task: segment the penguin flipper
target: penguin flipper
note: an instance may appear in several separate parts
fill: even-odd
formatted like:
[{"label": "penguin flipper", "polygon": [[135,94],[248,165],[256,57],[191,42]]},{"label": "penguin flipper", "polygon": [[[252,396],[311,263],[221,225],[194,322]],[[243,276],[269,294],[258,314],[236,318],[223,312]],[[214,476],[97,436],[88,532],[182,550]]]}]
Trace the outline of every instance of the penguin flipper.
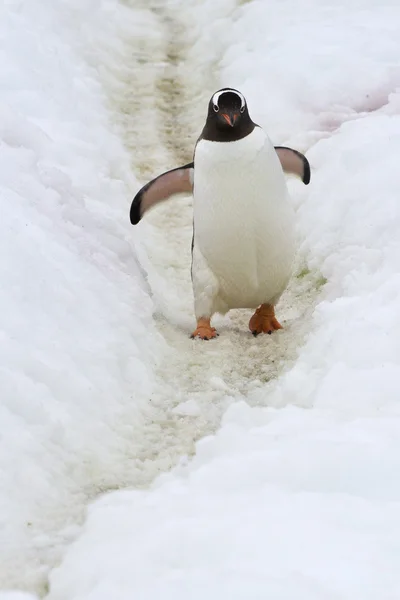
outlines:
[{"label": "penguin flipper", "polygon": [[293,149],[281,146],[276,146],[275,149],[284,171],[299,176],[305,185],[308,185],[310,181],[311,173],[310,165],[306,157],[301,153]]},{"label": "penguin flipper", "polygon": [[138,224],[145,212],[155,205],[162,201],[166,200],[173,195],[183,193],[192,193],[193,187],[194,161],[181,167],[173,169],[162,174],[149,182],[139,190],[132,202],[130,210],[130,220],[133,225]]}]

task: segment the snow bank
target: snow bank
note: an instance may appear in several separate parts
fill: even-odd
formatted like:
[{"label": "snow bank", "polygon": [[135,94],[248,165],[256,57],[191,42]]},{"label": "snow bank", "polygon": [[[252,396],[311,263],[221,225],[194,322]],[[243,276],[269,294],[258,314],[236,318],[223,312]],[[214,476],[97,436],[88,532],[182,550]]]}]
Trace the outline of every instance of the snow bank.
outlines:
[{"label": "snow bank", "polygon": [[100,79],[106,77],[106,65],[118,68],[123,47],[121,39],[134,24],[132,14],[114,1],[92,2],[42,0],[26,3],[4,3],[0,10],[2,84],[0,94],[0,396],[0,532],[0,587],[38,589],[44,582],[48,567],[58,561],[63,544],[76,534],[86,501],[100,491],[133,482],[135,477],[138,429],[142,427],[152,386],[152,369],[158,354],[151,318],[152,306],[132,250],[128,213],[131,191],[137,184],[130,173],[129,159],[113,127]]},{"label": "snow bank", "polygon": [[227,597],[237,600],[266,598],[312,600],[359,597],[368,600],[397,598],[399,582],[399,484],[391,477],[399,468],[398,430],[388,419],[377,424],[372,420],[338,424],[334,415],[314,410],[310,414],[295,408],[278,411],[256,411],[245,406],[237,406],[215,439],[208,439],[198,444],[196,458],[184,475],[162,481],[150,492],[117,492],[98,502],[91,513],[83,536],[67,556],[61,569],[52,575],[53,592],[49,598],[89,598],[93,595],[100,600],[114,596],[126,600],[133,596],[145,600],[161,597],[167,600],[189,597],[194,600]]},{"label": "snow bank", "polygon": [[363,0],[331,4],[327,2],[249,2],[235,11],[227,1],[210,29],[203,26],[209,2],[190,1],[187,14],[197,39],[189,56],[197,68],[221,67],[221,85],[234,85],[246,92],[253,117],[270,131],[275,141],[295,144],[300,149],[306,149],[314,171],[309,191],[293,181],[304,260],[327,280],[310,326],[311,331],[294,368],[252,396],[251,401],[272,404],[267,410],[239,403],[229,409],[219,433],[198,443],[196,457],[188,464],[161,478],[147,491],[118,492],[104,497],[92,506],[83,536],[71,547],[63,564],[51,574],[51,600],[102,598],[229,599],[323,600],[332,599],[395,600],[400,590],[400,484],[396,475],[400,466],[400,398],[399,303],[400,215],[396,158],[400,155],[400,95],[395,93],[400,81],[398,63],[400,39],[396,31],[400,10],[393,2],[379,5]]},{"label": "snow bank", "polygon": [[295,0],[266,3],[262,0],[237,3],[233,0],[223,0],[217,3],[212,0],[188,0],[187,22],[193,25],[187,30],[192,42],[189,58],[196,62],[196,70],[209,70],[210,64],[219,68],[221,85],[239,87],[247,97],[253,119],[265,127],[276,143],[292,142],[305,149],[322,137],[326,137],[343,122],[375,110],[387,103],[389,94],[400,84],[400,66],[396,58],[400,49],[398,30],[398,4],[389,0],[378,5],[372,0],[338,0],[307,0],[299,3]]}]

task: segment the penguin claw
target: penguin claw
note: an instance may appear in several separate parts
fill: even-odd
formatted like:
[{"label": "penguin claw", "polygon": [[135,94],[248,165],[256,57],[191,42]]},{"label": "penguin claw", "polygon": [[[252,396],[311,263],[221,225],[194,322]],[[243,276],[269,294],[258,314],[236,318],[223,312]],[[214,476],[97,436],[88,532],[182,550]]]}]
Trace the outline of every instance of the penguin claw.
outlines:
[{"label": "penguin claw", "polygon": [[282,329],[282,327],[276,318],[275,315],[273,306],[265,304],[260,306],[255,312],[251,318],[249,324],[249,328],[254,337],[261,333],[266,333],[270,336],[274,330]]},{"label": "penguin claw", "polygon": [[200,333],[196,333],[198,334],[193,333],[190,337],[192,339],[199,339],[203,341],[208,341],[215,338],[219,337],[219,334],[215,333],[216,334],[206,335]]},{"label": "penguin claw", "polygon": [[206,341],[213,339],[219,336],[215,328],[211,327],[209,323],[198,323],[196,330],[190,335],[191,339],[199,338]]}]

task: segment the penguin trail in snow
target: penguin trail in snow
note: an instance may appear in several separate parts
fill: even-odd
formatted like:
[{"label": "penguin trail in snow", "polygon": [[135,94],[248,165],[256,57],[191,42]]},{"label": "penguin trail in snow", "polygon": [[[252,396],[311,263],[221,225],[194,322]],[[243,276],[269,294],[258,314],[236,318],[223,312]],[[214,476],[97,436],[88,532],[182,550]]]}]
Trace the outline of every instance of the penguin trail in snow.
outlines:
[{"label": "penguin trail in snow", "polygon": [[197,326],[192,336],[207,340],[218,335],[210,320],[215,313],[226,314],[230,309],[257,308],[249,323],[252,334],[267,333],[282,328],[275,316],[274,308],[289,282],[295,254],[294,210],[291,205],[284,172],[299,176],[306,185],[310,182],[310,166],[306,157],[299,152],[286,147],[275,147],[261,127],[251,120],[245,98],[238,90],[223,88],[215,93],[210,100],[205,126],[195,146],[193,162],[165,173],[146,184],[136,195],[131,205],[130,218],[132,224],[137,224],[150,208],[176,194],[193,192],[193,210],[192,279]]}]

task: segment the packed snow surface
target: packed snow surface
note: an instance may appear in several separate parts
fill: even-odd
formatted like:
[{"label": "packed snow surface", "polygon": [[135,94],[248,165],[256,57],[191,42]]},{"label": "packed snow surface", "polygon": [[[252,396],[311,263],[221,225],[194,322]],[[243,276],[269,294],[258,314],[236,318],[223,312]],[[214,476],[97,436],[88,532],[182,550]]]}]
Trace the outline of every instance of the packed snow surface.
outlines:
[{"label": "packed snow surface", "polygon": [[[18,588],[44,595],[49,579],[49,600],[163,599],[398,600],[400,593],[400,383],[400,218],[398,157],[400,153],[400,8],[397,2],[364,0],[250,1],[175,0],[168,3],[102,1],[98,3],[40,1],[0,7],[2,86],[0,94],[1,308],[0,525],[0,585],[5,591],[0,600],[29,600]],[[312,167],[311,185],[289,180],[297,215],[300,247],[295,276],[277,312],[286,329],[254,340],[246,330],[247,312],[217,319],[221,335],[215,342],[199,343],[187,339],[193,320],[190,274],[191,198],[175,200],[157,208],[133,231],[128,224],[129,197],[150,177],[189,160],[212,92],[225,85],[238,87],[246,96],[253,119],[265,128],[276,144],[286,144],[306,153]],[[90,506],[83,530],[79,529],[86,504],[101,492],[107,492]]]}]

